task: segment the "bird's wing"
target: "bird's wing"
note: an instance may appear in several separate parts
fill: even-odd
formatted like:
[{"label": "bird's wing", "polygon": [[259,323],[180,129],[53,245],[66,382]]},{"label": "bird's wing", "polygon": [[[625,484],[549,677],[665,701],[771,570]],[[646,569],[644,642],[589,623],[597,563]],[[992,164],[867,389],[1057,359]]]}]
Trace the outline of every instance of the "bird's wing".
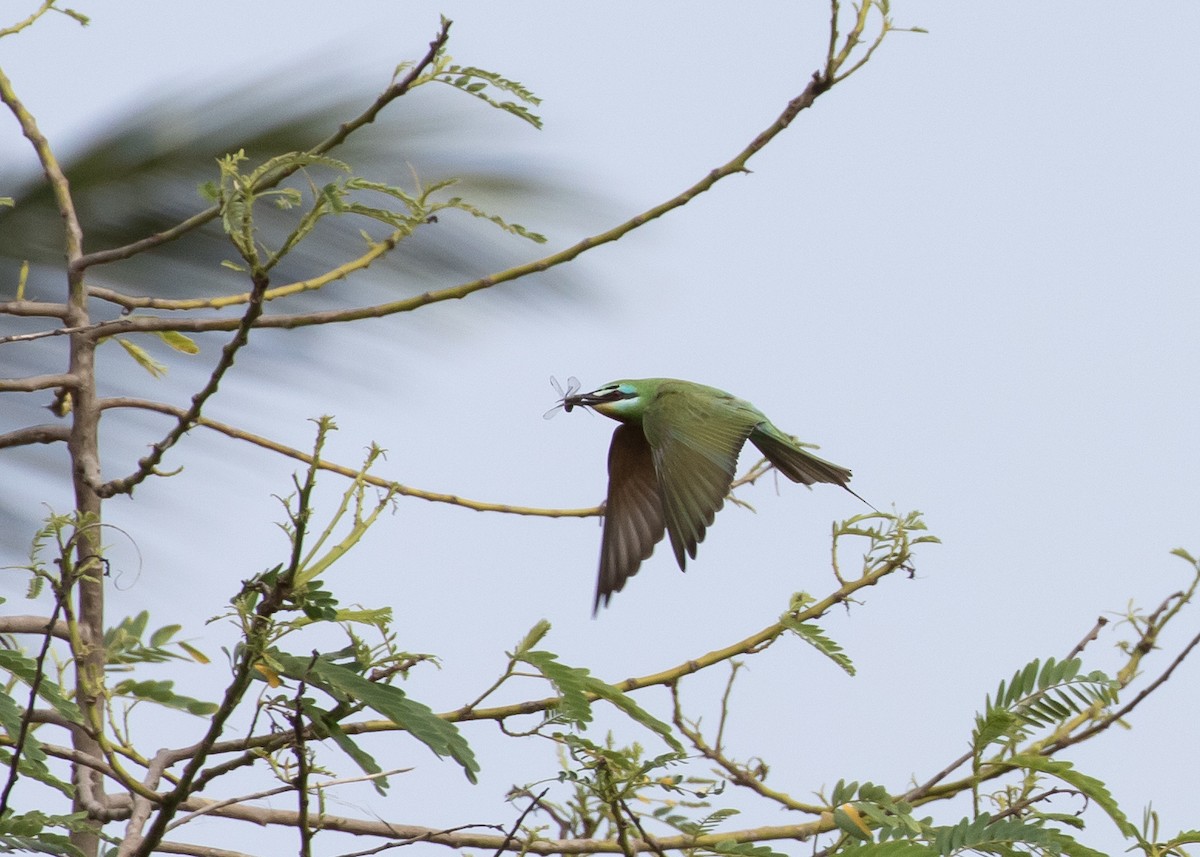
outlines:
[{"label": "bird's wing", "polygon": [[660,398],[675,397],[674,401],[662,401],[647,409],[643,419],[643,429],[651,447],[662,492],[666,527],[680,568],[685,569],[685,555],[695,558],[697,544],[703,540],[706,530],[723,504],[734,476],[738,455],[754,423],[726,401],[708,396],[701,397],[673,392],[668,389],[659,392]]},{"label": "bird's wing", "polygon": [[663,502],[650,447],[640,427],[622,423],[613,434],[608,459],[609,477],[599,569],[593,612],[598,610],[602,601],[606,607],[613,594],[622,590],[627,579],[637,573],[641,562],[649,556],[664,534]]}]

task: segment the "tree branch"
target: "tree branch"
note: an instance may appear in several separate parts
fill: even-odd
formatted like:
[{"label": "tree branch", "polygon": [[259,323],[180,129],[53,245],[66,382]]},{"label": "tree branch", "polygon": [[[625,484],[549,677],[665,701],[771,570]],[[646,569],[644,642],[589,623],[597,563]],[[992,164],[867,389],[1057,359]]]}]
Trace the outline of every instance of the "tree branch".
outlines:
[{"label": "tree branch", "polygon": [[[362,478],[366,483],[404,496],[457,506],[477,511],[497,512],[524,516],[561,517],[591,517],[601,513],[600,507],[561,509],[528,507],[474,500],[450,494],[428,491],[408,486],[369,474],[360,474],[359,470],[320,459],[316,464],[318,469],[353,479]],[[202,416],[195,419],[194,425],[207,428],[237,440],[241,440],[312,466],[313,458],[310,454],[238,428]],[[133,408],[161,413],[183,419],[187,411],[180,407],[150,400],[122,397],[101,400],[101,408]]]},{"label": "tree branch", "polygon": [[[557,253],[458,285],[378,305],[295,314],[275,314],[258,318],[255,327],[289,329],[308,326],[349,322],[413,311],[432,304],[464,298],[473,293],[544,271],[573,260],[589,250],[616,241],[638,228],[686,204],[728,176],[748,172],[746,165],[752,157],[792,123],[799,113],[810,106],[831,84],[818,72],[801,93],[789,101],[780,116],[729,161],[711,170],[684,191],[606,231],[588,237]],[[177,319],[153,316],[136,316],[97,323],[90,328],[89,335],[97,338],[126,333],[167,331],[196,332],[233,330],[238,320],[226,318]]]},{"label": "tree branch", "polygon": [[233,364],[238,351],[247,344],[254,321],[262,314],[262,296],[269,282],[264,274],[255,274],[254,292],[250,303],[241,319],[234,337],[222,350],[221,357],[204,388],[193,397],[191,406],[178,420],[176,425],[166,437],[153,445],[151,454],[140,460],[136,471],[131,475],[96,486],[97,496],[108,498],[120,493],[132,493],[133,488],[152,474],[166,452],[188,431],[194,426],[204,405],[217,391],[220,381]]},{"label": "tree branch", "polygon": [[[69,308],[66,304],[25,300],[17,300],[8,302],[0,303],[0,315],[7,315],[17,317],[47,317],[64,319],[69,312]],[[4,337],[0,342],[14,341],[14,337]]]},{"label": "tree branch", "polygon": [[64,425],[44,424],[20,429],[0,435],[0,449],[37,444],[45,444],[68,441],[70,435],[70,428]]},{"label": "tree branch", "polygon": [[77,384],[78,378],[75,374],[65,373],[35,376],[15,379],[0,379],[0,392],[31,392],[44,389],[50,389],[60,387],[72,387]]}]

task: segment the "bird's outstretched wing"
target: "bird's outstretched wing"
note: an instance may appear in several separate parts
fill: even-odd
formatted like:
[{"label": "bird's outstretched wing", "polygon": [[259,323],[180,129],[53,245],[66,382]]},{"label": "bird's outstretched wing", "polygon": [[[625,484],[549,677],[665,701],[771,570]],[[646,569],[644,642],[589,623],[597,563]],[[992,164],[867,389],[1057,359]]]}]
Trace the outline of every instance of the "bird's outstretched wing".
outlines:
[{"label": "bird's outstretched wing", "polygon": [[643,429],[651,447],[662,493],[666,527],[680,568],[685,569],[686,555],[695,559],[697,544],[704,539],[707,526],[712,524],[716,513],[723,505],[735,473],[739,453],[754,424],[727,400],[708,396],[688,395],[686,391],[677,392],[665,385],[658,392],[659,401],[643,416]]},{"label": "bird's outstretched wing", "polygon": [[648,557],[664,534],[663,501],[650,447],[641,428],[635,425],[622,424],[614,432],[610,447],[608,463],[609,481],[605,512],[599,570],[593,612],[597,612],[602,602],[606,606],[614,593],[622,590],[627,579],[637,573],[642,561]]}]

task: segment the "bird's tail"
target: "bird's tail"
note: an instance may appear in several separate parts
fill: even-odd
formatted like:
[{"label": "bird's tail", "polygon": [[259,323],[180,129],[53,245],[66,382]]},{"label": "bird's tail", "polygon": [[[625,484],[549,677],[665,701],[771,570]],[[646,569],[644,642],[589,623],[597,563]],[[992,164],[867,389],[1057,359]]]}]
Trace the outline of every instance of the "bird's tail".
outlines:
[{"label": "bird's tail", "polygon": [[771,427],[761,426],[751,433],[749,439],[779,471],[793,481],[809,485],[816,483],[826,483],[839,485],[861,500],[860,496],[847,486],[852,474],[850,470],[817,457],[798,445],[796,441]]}]

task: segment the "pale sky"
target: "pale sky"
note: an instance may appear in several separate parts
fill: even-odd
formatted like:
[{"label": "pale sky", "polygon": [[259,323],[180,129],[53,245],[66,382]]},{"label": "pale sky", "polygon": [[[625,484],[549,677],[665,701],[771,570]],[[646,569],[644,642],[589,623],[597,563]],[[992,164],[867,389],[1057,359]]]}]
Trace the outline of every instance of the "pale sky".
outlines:
[{"label": "pale sky", "polygon": [[[867,67],[822,99],[738,175],[682,209],[577,263],[574,301],[499,301],[485,295],[330,333],[292,332],[291,348],[310,354],[293,372],[245,351],[209,415],[304,449],[313,434],[308,418],[332,412],[341,428],[327,454],[352,466],[372,440],[390,451],[378,473],[416,487],[496,502],[553,507],[591,506],[603,498],[610,420],[578,413],[542,420],[555,398],[547,377],[577,375],[587,390],[619,377],[674,376],[729,389],[854,473],[853,488],[880,508],[920,509],[942,544],[918,552],[915,580],[889,579],[848,614],[836,611],[821,622],[859,667],[853,680],[797,640],[753,659],[735,697],[732,753],[769,760],[772,786],[804,798],[844,777],[905,789],[962,753],[984,696],[1033,657],[1063,656],[1102,616],[1155,605],[1191,580],[1174,547],[1200,551],[1198,275],[1200,6],[893,2],[894,22],[930,31],[892,34]],[[729,158],[772,121],[822,62],[827,10],[823,4],[611,3],[585,8],[545,2],[357,3],[349,13],[333,3],[86,4],[90,28],[53,18],[4,43],[0,61],[51,140],[67,149],[151,92],[226,88],[278,68],[385,84],[395,63],[422,55],[442,12],[454,20],[450,54],[524,83],[544,99],[542,132],[479,106],[481,152],[581,187],[605,202],[560,219],[488,204],[564,246],[674,195]],[[541,617],[554,623],[545,647],[611,681],[654,672],[739,639],[773,621],[794,591],[829,592],[829,522],[865,510],[849,493],[767,480],[738,494],[758,510],[723,509],[685,576],[663,545],[596,621],[589,617],[601,530],[595,520],[514,518],[404,500],[333,573],[343,601],[393,605],[400,646],[441,656],[444,669],[418,672],[405,689],[439,711],[463,705],[503,667],[503,654]],[[113,535],[112,618],[149,608],[155,626],[175,622],[219,664],[177,675],[218,688],[228,630],[205,623],[247,577],[286,558],[274,525],[293,465],[197,429],[164,464],[188,469],[109,504],[107,513],[138,545]],[[1131,721],[1069,756],[1084,772],[1107,783],[1135,824],[1151,800],[1169,831],[1196,827],[1200,666],[1188,662]],[[511,783],[556,774],[549,746],[495,741],[492,727],[464,727],[483,767],[480,786],[468,787],[454,765],[389,739],[374,746],[387,763],[418,766],[383,799],[348,789],[330,810],[430,825],[513,821],[500,801]],[[139,418],[114,438],[108,476],[123,474],[164,424]],[[1125,848],[1109,822],[1092,812],[1084,843],[1113,853]],[[8,165],[29,161],[13,121],[0,118],[0,158]],[[1193,611],[1146,668],[1157,674],[1198,625]],[[722,673],[684,689],[710,719]],[[1088,669],[1116,665],[1112,634],[1087,649]],[[760,808],[729,821],[731,829],[793,820]],[[144,393],[184,403],[191,389],[145,380]],[[178,839],[219,842],[218,825],[184,827]],[[5,561],[20,562],[29,538],[8,532]],[[8,609],[27,612],[17,580],[3,589]],[[49,484],[30,503],[66,503]],[[653,739],[623,725],[620,741]],[[466,100],[448,87],[422,97]],[[518,259],[545,252],[513,242]],[[342,485],[326,477],[328,503]]]}]

